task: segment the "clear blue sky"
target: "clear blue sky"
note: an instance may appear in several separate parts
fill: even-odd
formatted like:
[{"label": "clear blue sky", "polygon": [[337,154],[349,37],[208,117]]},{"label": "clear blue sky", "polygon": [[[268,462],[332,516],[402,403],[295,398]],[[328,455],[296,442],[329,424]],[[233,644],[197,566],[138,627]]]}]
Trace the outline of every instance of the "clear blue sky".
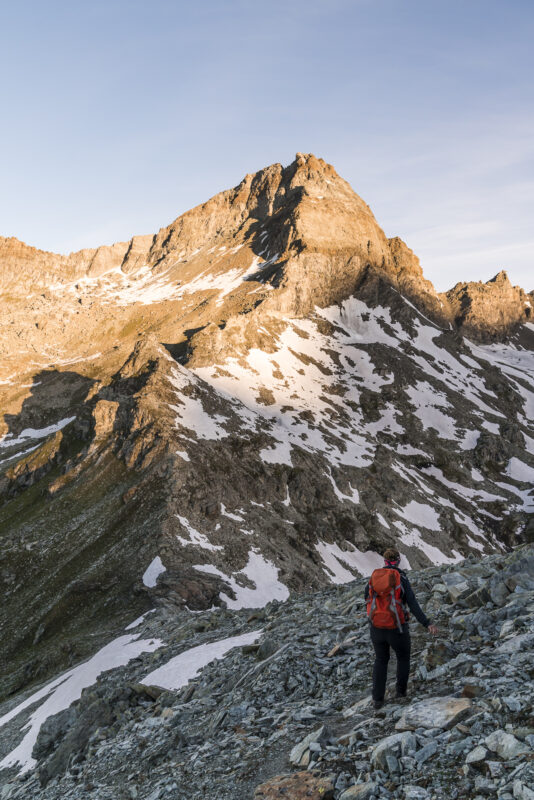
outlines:
[{"label": "clear blue sky", "polygon": [[0,234],[13,235],[36,246],[61,252],[127,239],[134,234],[153,232],[199,202],[239,182],[243,175],[276,161],[288,164],[296,151],[313,152],[331,162],[369,204],[388,236],[399,235],[419,254],[425,273],[442,290],[461,280],[486,280],[505,267],[514,283],[534,288],[534,2],[527,0],[231,0],[178,0],[19,1],[3,4],[0,31],[1,165]]}]

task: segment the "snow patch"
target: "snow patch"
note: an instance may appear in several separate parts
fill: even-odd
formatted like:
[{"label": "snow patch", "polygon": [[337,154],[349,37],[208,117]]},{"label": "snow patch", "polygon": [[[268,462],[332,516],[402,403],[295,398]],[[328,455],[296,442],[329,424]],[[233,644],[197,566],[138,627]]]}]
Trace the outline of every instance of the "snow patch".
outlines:
[{"label": "snow patch", "polygon": [[7,434],[0,438],[0,448],[4,448],[16,446],[26,443],[28,439],[40,439],[45,438],[61,430],[77,418],[74,416],[65,418],[54,424],[40,429],[29,428],[24,430],[15,439],[12,434]]},{"label": "snow patch", "polygon": [[412,500],[405,508],[395,509],[395,513],[412,523],[436,531],[442,529],[439,520],[439,516],[435,509],[428,505]]},{"label": "snow patch", "polygon": [[89,660],[70,670],[38,691],[0,718],[0,728],[26,710],[42,700],[40,705],[33,711],[20,730],[26,731],[21,743],[0,762],[0,770],[18,765],[21,767],[20,773],[25,773],[34,767],[37,762],[32,756],[32,751],[42,724],[51,716],[69,707],[74,701],[79,699],[83,689],[93,685],[101,673],[124,665],[144,652],[153,652],[164,644],[158,639],[139,640],[134,633],[118,637],[100,650]]},{"label": "snow patch", "polygon": [[204,534],[197,531],[189,522],[185,517],[179,515],[175,515],[178,519],[180,523],[187,531],[189,535],[189,540],[177,535],[177,538],[183,546],[195,545],[207,550],[214,551],[223,550],[223,545],[213,545]]},{"label": "snow patch", "polygon": [[205,644],[191,648],[176,656],[162,666],[145,676],[142,683],[148,686],[154,685],[167,690],[176,691],[186,685],[192,679],[197,676],[202,669],[214,660],[220,660],[232,649],[256,642],[263,631],[257,630],[250,632]]},{"label": "snow patch", "polygon": [[165,572],[166,569],[161,560],[160,556],[156,556],[147,568],[143,576],[143,584],[150,589],[156,586],[159,575]]},{"label": "snow patch", "polygon": [[323,561],[325,571],[332,583],[341,584],[355,580],[355,575],[345,567],[355,569],[360,575],[369,576],[374,569],[382,567],[384,563],[383,558],[375,552],[371,551],[363,552],[347,541],[348,550],[342,550],[337,543],[331,543],[320,541],[314,546]]},{"label": "snow patch", "polygon": [[[240,571],[229,576],[211,564],[194,565],[195,570],[219,576],[228,584],[235,594],[235,600],[221,591],[220,596],[229,609],[254,608],[262,607],[272,600],[284,601],[289,597],[289,591],[286,586],[279,581],[278,576],[279,570],[272,562],[268,560],[256,549],[249,550],[247,565]],[[240,576],[245,578],[254,584],[254,588],[243,586],[239,583]]]}]

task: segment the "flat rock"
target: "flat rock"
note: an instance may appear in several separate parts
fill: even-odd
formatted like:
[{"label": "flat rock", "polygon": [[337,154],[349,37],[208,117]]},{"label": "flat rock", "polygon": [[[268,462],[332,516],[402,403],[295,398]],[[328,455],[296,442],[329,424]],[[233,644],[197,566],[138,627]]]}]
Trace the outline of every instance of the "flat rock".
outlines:
[{"label": "flat rock", "polygon": [[514,652],[530,648],[534,643],[534,633],[527,632],[510,637],[497,647],[496,650],[501,653]]},{"label": "flat rock", "polygon": [[405,785],[403,788],[403,795],[406,800],[427,800],[430,796],[427,790],[423,787],[415,785]]},{"label": "flat rock", "polygon": [[397,730],[403,731],[414,730],[420,727],[428,729],[435,728],[449,729],[467,715],[471,707],[471,700],[467,698],[458,698],[449,696],[421,701],[406,708],[395,726]]},{"label": "flat rock", "polygon": [[286,774],[275,776],[256,788],[254,794],[254,800],[277,800],[281,798],[288,800],[331,800],[334,796],[334,787],[329,781],[305,770],[290,775]]},{"label": "flat rock", "polygon": [[364,783],[356,784],[348,788],[340,795],[339,800],[369,800],[377,788],[377,784],[372,781]]}]

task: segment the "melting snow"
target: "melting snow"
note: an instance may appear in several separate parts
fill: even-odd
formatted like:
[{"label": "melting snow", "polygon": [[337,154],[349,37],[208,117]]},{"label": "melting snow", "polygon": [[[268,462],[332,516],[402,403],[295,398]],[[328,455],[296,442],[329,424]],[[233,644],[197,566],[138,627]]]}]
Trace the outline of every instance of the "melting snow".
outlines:
[{"label": "melting snow", "polygon": [[[237,596],[234,600],[224,593],[220,592],[220,596],[229,609],[254,608],[262,607],[272,600],[284,601],[289,597],[289,592],[286,586],[278,580],[278,570],[274,564],[263,557],[259,551],[253,549],[249,551],[247,564],[242,570],[229,576],[211,564],[195,565],[194,569],[211,574],[217,575],[226,581]],[[239,576],[243,576],[254,584],[254,588],[243,586],[238,583]]]},{"label": "melting snow", "polygon": [[349,487],[351,490],[351,494],[349,495],[342,493],[339,489],[333,477],[330,469],[329,468],[327,475],[333,487],[336,497],[341,500],[347,500],[355,504],[359,504],[359,493],[357,489],[354,489],[349,483]]},{"label": "melting snow", "polygon": [[149,614],[153,613],[157,610],[155,609],[151,609],[139,617],[137,618],[131,623],[125,627],[125,630],[130,630],[134,628],[139,626]]},{"label": "melting snow", "polygon": [[443,408],[450,408],[447,398],[443,394],[436,391],[432,385],[427,382],[419,382],[414,386],[407,387],[405,391],[416,410],[416,416],[420,420],[424,430],[432,428],[443,438],[456,440],[458,435],[456,429],[455,419],[441,410]]},{"label": "melting snow", "polygon": [[373,570],[383,566],[383,558],[378,554],[372,551],[363,552],[347,541],[348,550],[342,550],[337,543],[328,543],[320,540],[315,546],[324,563],[326,573],[330,578],[332,583],[341,584],[355,580],[354,574],[345,567],[347,566],[356,570],[360,575],[369,576]]},{"label": "melting snow", "polygon": [[263,631],[258,630],[250,632],[194,647],[181,653],[162,666],[145,676],[141,682],[148,686],[153,685],[169,690],[175,691],[186,685],[192,678],[196,677],[203,668],[213,661],[221,659],[233,648],[255,643]]},{"label": "melting snow", "polygon": [[61,430],[74,420],[77,417],[74,416],[65,418],[54,424],[41,429],[36,429],[30,428],[23,430],[15,439],[12,434],[7,434],[0,438],[0,448],[4,448],[16,446],[21,444],[25,444],[28,439],[41,439],[56,433]]},{"label": "melting snow", "polygon": [[32,751],[42,724],[51,716],[67,708],[80,697],[83,689],[94,684],[98,676],[104,671],[125,665],[132,659],[144,652],[153,652],[163,644],[159,639],[139,640],[135,634],[120,636],[101,649],[89,660],[65,673],[57,679],[45,686],[0,718],[0,728],[26,710],[41,701],[40,705],[33,711],[22,727],[21,731],[27,731],[19,745],[0,762],[0,769],[20,765],[22,773],[34,768],[36,761],[32,757]]},{"label": "melting snow", "polygon": [[180,392],[177,398],[180,405],[171,405],[172,410],[177,411],[176,424],[194,431],[198,438],[207,439],[219,439],[227,437],[229,433],[219,424],[227,421],[227,417],[216,414],[210,414],[205,411],[200,398],[186,395],[181,391],[184,387],[193,385],[196,381],[194,375],[183,368],[176,368],[168,378],[172,385]]},{"label": "melting snow", "polygon": [[[245,521],[243,517],[233,513],[227,511],[225,506],[222,502],[220,505],[221,509],[221,514],[235,521],[241,522]],[[238,510],[240,510],[242,514],[243,513],[241,509]]]},{"label": "melting snow", "polygon": [[422,537],[421,532],[415,529],[410,530],[402,523],[396,522],[394,523],[403,533],[400,537],[400,541],[406,545],[420,550],[425,554],[432,564],[436,565],[457,563],[463,560],[463,556],[457,551],[453,549],[452,556],[448,556],[436,547],[424,541]]},{"label": "melting snow", "polygon": [[150,564],[143,575],[143,582],[145,586],[151,588],[156,586],[159,575],[165,572],[166,570],[159,556],[156,556]]},{"label": "melting snow", "polygon": [[183,546],[196,545],[204,549],[214,551],[223,549],[222,545],[213,545],[204,534],[200,533],[194,528],[192,526],[186,518],[179,515],[176,515],[180,523],[187,531],[189,535],[189,540],[178,535],[177,538]]},{"label": "melting snow", "polygon": [[411,501],[405,508],[397,509],[394,512],[410,522],[424,527],[436,531],[441,529],[438,513],[429,505],[420,503],[416,501]]},{"label": "melting snow", "polygon": [[528,465],[516,457],[512,457],[509,462],[506,471],[506,475],[519,482],[529,483],[534,485],[534,468]]}]

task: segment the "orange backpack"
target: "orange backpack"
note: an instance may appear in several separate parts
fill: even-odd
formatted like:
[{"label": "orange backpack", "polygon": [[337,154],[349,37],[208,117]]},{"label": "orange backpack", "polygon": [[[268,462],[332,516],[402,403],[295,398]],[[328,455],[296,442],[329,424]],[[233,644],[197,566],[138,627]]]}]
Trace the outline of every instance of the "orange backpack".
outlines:
[{"label": "orange backpack", "polygon": [[397,629],[402,633],[402,625],[407,618],[402,601],[402,589],[400,573],[396,569],[382,568],[373,571],[369,583],[369,595],[367,603],[367,613],[369,620],[374,627],[385,629]]}]

